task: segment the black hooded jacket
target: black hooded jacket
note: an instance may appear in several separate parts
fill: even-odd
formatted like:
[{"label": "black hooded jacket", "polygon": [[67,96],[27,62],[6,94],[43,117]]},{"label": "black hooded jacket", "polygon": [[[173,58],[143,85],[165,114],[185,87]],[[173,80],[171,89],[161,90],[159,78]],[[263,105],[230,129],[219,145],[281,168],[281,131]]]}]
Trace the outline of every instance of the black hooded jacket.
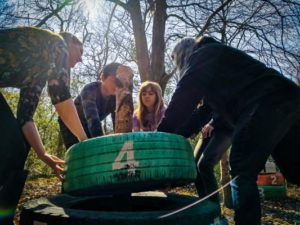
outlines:
[{"label": "black hooded jacket", "polygon": [[201,99],[205,98],[206,103],[216,112],[229,123],[234,126],[239,116],[245,108],[258,101],[265,96],[281,91],[292,86],[296,86],[296,84],[286,78],[274,69],[266,67],[263,63],[253,58],[242,51],[225,45],[215,41],[213,42],[209,41],[205,43],[199,43],[195,48],[186,65],[182,71],[183,73],[168,108],[165,113],[165,116],[157,130],[159,131],[172,132],[184,122],[192,113]]}]

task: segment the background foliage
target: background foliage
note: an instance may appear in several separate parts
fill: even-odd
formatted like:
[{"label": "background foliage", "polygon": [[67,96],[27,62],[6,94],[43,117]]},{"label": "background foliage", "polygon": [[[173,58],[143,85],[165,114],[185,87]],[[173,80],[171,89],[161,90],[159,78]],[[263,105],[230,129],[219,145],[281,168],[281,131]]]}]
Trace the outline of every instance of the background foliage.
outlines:
[{"label": "background foliage", "polygon": [[[166,103],[168,103],[180,74],[176,74],[170,58],[170,52],[177,41],[186,36],[193,37],[200,35],[210,35],[227,44],[242,50],[280,71],[286,76],[300,84],[300,2],[293,0],[186,0],[106,0],[25,0],[0,0],[0,29],[22,26],[33,26],[51,30],[55,32],[66,31],[74,33],[84,44],[84,53],[83,62],[72,71],[71,91],[74,98],[84,85],[97,79],[104,65],[111,62],[116,61],[130,65],[134,71],[134,99],[141,80],[153,80],[159,82],[164,90]],[[65,151],[61,143],[54,111],[45,92],[40,100],[39,106],[34,118],[40,132],[47,151],[62,157]],[[31,153],[26,164],[34,174],[49,174],[48,169]],[[1,90],[9,103],[15,111],[19,91],[9,88]]]}]

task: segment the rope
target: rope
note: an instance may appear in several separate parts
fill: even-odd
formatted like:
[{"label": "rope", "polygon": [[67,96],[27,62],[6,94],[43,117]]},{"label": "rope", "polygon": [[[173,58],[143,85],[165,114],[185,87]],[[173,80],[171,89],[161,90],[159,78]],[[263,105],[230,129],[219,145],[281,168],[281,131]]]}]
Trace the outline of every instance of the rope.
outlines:
[{"label": "rope", "polygon": [[162,219],[173,215],[183,211],[194,206],[195,205],[200,203],[207,199],[213,195],[219,192],[229,185],[230,183],[231,182],[237,179],[239,177],[237,176],[235,177],[224,185],[222,186],[218,189],[206,196],[192,203],[181,208],[171,212],[163,215],[158,218],[161,219]]}]

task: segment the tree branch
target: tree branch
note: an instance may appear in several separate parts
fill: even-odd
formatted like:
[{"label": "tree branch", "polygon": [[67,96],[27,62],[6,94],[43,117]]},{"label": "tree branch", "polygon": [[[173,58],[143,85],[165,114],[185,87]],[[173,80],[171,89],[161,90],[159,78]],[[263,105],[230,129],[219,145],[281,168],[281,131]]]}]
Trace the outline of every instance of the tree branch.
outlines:
[{"label": "tree branch", "polygon": [[66,5],[70,4],[73,0],[65,0],[64,3],[55,10],[48,15],[43,19],[36,25],[34,26],[36,27],[40,27],[46,23],[48,19],[49,19],[63,9]]}]

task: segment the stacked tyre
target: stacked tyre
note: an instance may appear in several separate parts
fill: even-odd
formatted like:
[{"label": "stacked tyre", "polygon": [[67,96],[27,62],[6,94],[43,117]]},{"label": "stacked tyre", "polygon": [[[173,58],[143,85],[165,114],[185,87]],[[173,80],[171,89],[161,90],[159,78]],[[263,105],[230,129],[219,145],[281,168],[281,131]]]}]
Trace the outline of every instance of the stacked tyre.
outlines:
[{"label": "stacked tyre", "polygon": [[25,205],[21,215],[20,225],[34,225],[38,224],[47,225],[124,225],[169,225],[174,224],[178,225],[191,224],[210,224],[219,217],[219,212],[215,204],[209,201],[172,216],[168,217],[164,217],[165,214],[191,203],[198,199],[190,196],[173,195],[165,196],[155,193],[149,195],[139,196],[131,196],[130,198],[120,197],[108,197],[90,196],[82,197],[63,194],[52,197],[35,200]]},{"label": "stacked tyre", "polygon": [[25,204],[20,216],[20,225],[32,225],[37,224],[50,225],[79,224],[83,225],[92,224],[130,225],[163,224],[174,224],[178,225],[187,224],[198,224],[202,225],[219,224],[225,224],[226,220],[220,220],[220,205],[207,200],[188,209],[170,216],[165,216],[172,212],[196,201],[196,197],[180,195],[166,195],[159,192],[152,192],[148,194],[135,195],[130,193],[141,192],[189,183],[194,181],[196,177],[196,169],[191,144],[184,138],[177,135],[159,132],[136,132],[99,137],[87,140],[71,147],[66,154],[66,168],[63,186],[64,193],[53,197],[38,199]]},{"label": "stacked tyre", "polygon": [[160,132],[135,132],[98,137],[85,141],[71,147],[66,155],[66,168],[65,179],[63,186],[65,193],[76,195],[106,194],[127,193],[139,191],[145,191],[157,188],[163,188],[167,186],[176,186],[188,183],[194,181],[196,177],[196,172],[193,154],[190,143],[184,138],[178,135]]},{"label": "stacked tyre", "polygon": [[261,196],[266,199],[278,199],[286,197],[287,188],[285,179],[284,178],[282,174],[278,170],[274,162],[270,159],[269,159],[266,164],[265,168],[258,176],[257,183],[259,190]]}]

